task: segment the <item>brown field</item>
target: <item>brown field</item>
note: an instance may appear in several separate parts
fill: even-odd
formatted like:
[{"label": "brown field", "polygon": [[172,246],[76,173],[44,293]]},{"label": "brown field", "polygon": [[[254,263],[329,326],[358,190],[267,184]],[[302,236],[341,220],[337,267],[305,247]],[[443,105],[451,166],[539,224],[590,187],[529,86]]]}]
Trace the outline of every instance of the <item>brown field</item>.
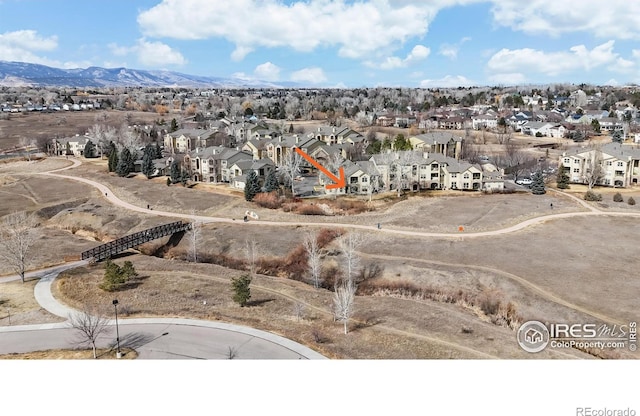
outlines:
[{"label": "brown field", "polygon": [[[364,265],[378,263],[384,270],[372,282],[382,286],[375,296],[358,296],[356,316],[346,337],[330,316],[331,292],[294,280],[258,275],[252,284],[252,306],[241,309],[231,301],[229,278],[243,272],[209,264],[195,264],[140,255],[129,257],[143,277],[118,295],[129,316],[178,316],[234,322],[278,333],[336,358],[547,358],[590,357],[579,351],[548,351],[532,356],[518,349],[514,330],[490,322],[492,318],[482,311],[478,301],[487,296],[514,305],[522,320],[622,323],[637,319],[640,282],[634,272],[640,265],[634,253],[637,218],[578,217],[553,221],[507,235],[467,239],[461,234],[454,238],[414,238],[371,232],[361,250]],[[551,212],[549,205],[553,201],[553,213],[585,210],[573,200],[550,193],[540,197],[527,194],[498,195],[462,194],[439,197],[435,194],[412,195],[397,203],[379,200],[374,211],[351,216],[308,217],[260,208],[233,194],[165,184],[159,180],[115,177],[100,171],[105,168],[98,161],[67,172],[108,184],[118,196],[143,208],[147,203],[158,210],[200,214],[240,219],[246,208],[256,211],[263,220],[327,222],[365,224],[380,222],[386,227],[455,233],[460,224],[468,231],[494,230]],[[37,254],[32,267],[60,263],[64,255],[75,254],[108,239],[174,219],[130,212],[110,205],[92,187],[69,180],[46,178],[27,174],[30,170],[48,168],[59,162],[49,161],[0,164],[0,194],[4,196],[0,214],[23,208],[38,212],[42,220]],[[304,227],[249,226],[241,222],[237,224],[210,224],[203,227],[200,253],[243,259],[245,241],[255,238],[261,258],[283,258],[300,244]],[[96,288],[103,274],[99,265],[76,270],[60,281],[56,296],[74,306],[91,305],[108,308],[111,295]],[[636,211],[640,208],[612,202],[612,192],[598,189],[604,194],[600,209]],[[326,249],[324,267],[339,266],[339,251],[335,243]],[[16,303],[17,296],[6,292],[4,283],[0,287],[0,300]],[[626,352],[595,353],[603,357],[639,358]],[[296,301],[306,304],[304,316],[299,321],[293,310]],[[417,287],[429,296],[383,288]],[[638,189],[623,190],[624,197],[640,198]],[[189,247],[185,238],[173,252],[179,254]],[[571,192],[579,196],[584,190],[572,186]],[[42,322],[43,316],[34,316],[32,322]],[[444,300],[444,294],[452,295],[454,299]]]},{"label": "brown field", "polygon": [[21,138],[31,139],[65,137],[86,133],[87,129],[97,123],[120,127],[125,121],[128,113],[131,117],[131,124],[149,124],[162,117],[155,113],[132,111],[97,110],[93,111],[72,111],[46,113],[28,112],[15,114],[11,114],[9,120],[0,119],[0,149],[10,149],[19,144]]}]

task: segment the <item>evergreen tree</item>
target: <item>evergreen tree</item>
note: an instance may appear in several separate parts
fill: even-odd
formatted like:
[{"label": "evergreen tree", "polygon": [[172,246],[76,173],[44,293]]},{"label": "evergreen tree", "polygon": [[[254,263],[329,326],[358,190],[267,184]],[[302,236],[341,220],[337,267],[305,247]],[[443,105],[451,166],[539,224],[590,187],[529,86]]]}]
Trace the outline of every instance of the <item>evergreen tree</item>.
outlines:
[{"label": "evergreen tree", "polygon": [[128,176],[132,172],[134,171],[134,161],[132,156],[129,150],[125,146],[120,154],[118,163],[116,168],[116,172],[119,176],[124,177]]},{"label": "evergreen tree", "polygon": [[70,144],[68,141],[66,144],[65,155],[73,155],[73,152],[71,150]]},{"label": "evergreen tree", "polygon": [[532,175],[532,183],[531,187],[532,191],[532,194],[537,195],[541,195],[546,193],[545,187],[544,178],[541,172],[538,171]]},{"label": "evergreen tree", "polygon": [[[127,262],[130,264],[126,271],[109,259],[105,263],[105,271],[103,281],[99,286],[102,289],[106,291],[111,292],[118,290],[121,286],[125,284],[129,277],[133,277],[137,276],[131,262]],[[131,276],[131,270],[133,270],[134,276]]]},{"label": "evergreen tree", "polygon": [[246,177],[244,192],[246,202],[247,201],[252,201],[256,194],[260,193],[260,186],[257,174],[254,170],[250,170]]},{"label": "evergreen tree", "polygon": [[160,146],[156,141],[154,148],[153,159],[158,159],[162,158],[162,151]]},{"label": "evergreen tree", "polygon": [[85,144],[83,154],[85,158],[95,158],[96,156],[96,147],[94,143],[90,140]]},{"label": "evergreen tree", "polygon": [[177,121],[174,117],[171,121],[170,132],[174,132],[178,130],[179,128]]},{"label": "evergreen tree", "polygon": [[251,297],[250,290],[251,277],[249,274],[245,274],[238,277],[232,279],[232,286],[234,293],[232,299],[242,307],[246,306],[246,305]]},{"label": "evergreen tree", "polygon": [[174,160],[171,165],[170,170],[170,178],[172,183],[177,183],[179,182],[181,178],[181,174],[180,167],[177,161]]},{"label": "evergreen tree", "polygon": [[155,152],[154,148],[149,144],[145,149],[143,157],[143,160],[141,169],[143,174],[149,179],[154,175],[155,167],[153,161],[153,155]]},{"label": "evergreen tree", "polygon": [[275,170],[271,170],[268,174],[265,180],[264,188],[264,192],[271,192],[279,189],[279,183],[276,174]]},{"label": "evergreen tree", "polygon": [[185,170],[184,169],[181,173],[180,177],[180,181],[184,187],[185,186],[186,186],[188,181],[190,178],[190,177],[189,173]]},{"label": "evergreen tree", "polygon": [[108,150],[108,168],[109,172],[115,172],[119,161],[119,159],[116,145],[112,142],[111,141]]},{"label": "evergreen tree", "polygon": [[569,179],[570,179],[567,173],[567,172],[563,166],[560,166],[558,170],[557,179],[557,187],[560,189],[568,189],[569,187]]}]

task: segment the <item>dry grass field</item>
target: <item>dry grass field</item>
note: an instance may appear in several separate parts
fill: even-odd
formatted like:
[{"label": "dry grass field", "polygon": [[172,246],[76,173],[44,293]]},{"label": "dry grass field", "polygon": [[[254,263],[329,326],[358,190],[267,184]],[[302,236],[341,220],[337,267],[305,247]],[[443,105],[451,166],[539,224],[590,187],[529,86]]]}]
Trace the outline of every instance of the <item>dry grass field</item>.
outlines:
[{"label": "dry grass field", "polygon": [[[330,310],[332,292],[283,277],[258,275],[252,284],[251,306],[242,309],[231,301],[230,279],[243,271],[212,264],[194,264],[179,260],[188,248],[188,237],[169,253],[173,260],[142,255],[129,256],[142,277],[117,294],[127,316],[178,316],[234,322],[278,333],[335,358],[543,358],[594,357],[577,350],[559,351],[549,350],[533,356],[517,347],[514,329],[487,312],[486,304],[511,305],[520,320],[537,319],[549,322],[594,322],[623,323],[637,318],[640,283],[635,272],[640,265],[634,253],[637,219],[605,216],[558,219],[510,234],[470,239],[459,233],[453,238],[408,237],[365,231],[366,242],[359,250],[365,267],[375,263],[382,267],[376,278],[366,282],[367,294],[356,297],[356,315],[345,337],[341,324],[333,321]],[[396,203],[374,200],[375,210],[352,216],[304,216],[260,208],[231,193],[198,187],[166,186],[165,181],[115,177],[106,173],[102,161],[94,161],[65,173],[82,176],[107,184],[122,199],[144,208],[149,203],[154,209],[240,219],[247,208],[256,211],[262,220],[354,224],[383,223],[383,227],[455,233],[461,224],[467,232],[499,229],[532,217],[561,212],[582,212],[586,209],[569,198],[550,193],[540,197],[528,194],[490,195],[462,193],[458,195],[417,194]],[[50,160],[0,164],[1,216],[19,208],[37,212],[42,220],[33,267],[60,263],[65,255],[76,254],[103,241],[174,219],[131,212],[111,205],[92,187],[70,180],[31,175],[68,162]],[[256,226],[239,222],[235,224],[210,224],[203,227],[199,253],[212,258],[243,259],[246,240],[256,240],[260,257],[283,263],[299,245],[306,227]],[[97,288],[103,272],[100,264],[69,272],[56,287],[56,297],[73,306],[94,305],[109,313],[111,295]],[[638,212],[638,208],[612,202],[612,193],[603,190],[603,202],[597,205],[602,211],[623,210]],[[339,267],[341,256],[335,241],[324,250],[324,268]],[[39,316],[26,307],[22,322],[49,322],[56,317]],[[19,297],[0,283],[0,301],[18,304]],[[639,358],[625,351],[605,352],[590,351],[599,357]],[[637,189],[624,190],[624,196],[640,197]],[[302,314],[295,313],[297,302],[305,306]],[[570,191],[578,196],[584,191],[574,186]],[[148,245],[157,248],[166,238]],[[0,266],[0,275],[10,271]],[[28,290],[19,295],[28,299]]]},{"label": "dry grass field", "polygon": [[19,145],[22,138],[30,139],[65,137],[86,133],[87,129],[97,123],[120,127],[129,115],[132,124],[149,124],[162,117],[155,113],[133,111],[97,110],[95,111],[72,111],[45,113],[36,112],[11,114],[9,119],[0,119],[0,150],[9,149]]}]

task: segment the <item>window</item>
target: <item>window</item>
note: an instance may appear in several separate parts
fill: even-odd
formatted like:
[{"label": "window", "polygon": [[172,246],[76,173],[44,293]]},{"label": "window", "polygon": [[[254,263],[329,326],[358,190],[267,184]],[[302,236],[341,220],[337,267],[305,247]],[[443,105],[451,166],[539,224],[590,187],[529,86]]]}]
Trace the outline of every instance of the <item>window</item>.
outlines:
[{"label": "window", "polygon": [[437,179],[439,176],[439,174],[437,173],[432,173],[431,176],[432,181],[433,179]]},{"label": "window", "polygon": [[433,170],[437,170],[439,169],[439,165],[437,163],[433,163],[431,166],[432,171]]},{"label": "window", "polygon": [[612,161],[607,161],[607,166],[612,166]]},{"label": "window", "polygon": [[569,158],[565,158],[564,161],[564,163],[568,163],[566,164],[570,163],[570,159]]},{"label": "window", "polygon": [[356,177],[351,177],[350,179],[350,183],[354,184],[357,183],[358,183],[358,178]]},{"label": "window", "polygon": [[457,178],[457,174],[456,173],[452,173],[451,176],[452,179],[456,179]]},{"label": "window", "polygon": [[470,177],[468,173],[465,173],[463,177],[465,179],[469,179],[469,177]]},{"label": "window", "polygon": [[624,176],[624,171],[618,170],[615,171],[615,176]]},{"label": "window", "polygon": [[463,182],[463,189],[469,189],[469,183],[465,182],[464,184]]},{"label": "window", "polygon": [[621,161],[617,162],[617,166],[620,167],[624,166],[623,165],[623,163],[624,162]]},{"label": "window", "polygon": [[579,173],[580,171],[580,169],[578,168],[574,168],[573,173]]},{"label": "window", "polygon": [[574,164],[579,164],[580,163],[578,159],[575,159],[574,162]]},{"label": "window", "polygon": [[473,179],[480,179],[481,174],[479,173],[473,173]]},{"label": "window", "polygon": [[363,183],[367,183],[368,182],[368,178],[365,176],[364,175],[361,179],[362,184]]}]

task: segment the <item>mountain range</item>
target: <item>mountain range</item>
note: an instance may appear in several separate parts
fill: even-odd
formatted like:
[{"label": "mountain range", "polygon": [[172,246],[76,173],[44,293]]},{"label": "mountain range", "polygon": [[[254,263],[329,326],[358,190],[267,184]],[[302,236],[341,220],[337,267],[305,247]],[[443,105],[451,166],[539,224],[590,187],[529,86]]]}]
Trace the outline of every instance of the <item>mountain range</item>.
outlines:
[{"label": "mountain range", "polygon": [[275,83],[259,80],[240,78],[226,78],[190,75],[176,72],[161,70],[141,70],[125,68],[107,68],[95,67],[71,69],[61,69],[33,63],[0,61],[0,86],[11,87],[72,87],[76,88],[87,87],[99,88],[104,87],[173,87],[196,88],[283,88],[300,86],[291,82]]}]

